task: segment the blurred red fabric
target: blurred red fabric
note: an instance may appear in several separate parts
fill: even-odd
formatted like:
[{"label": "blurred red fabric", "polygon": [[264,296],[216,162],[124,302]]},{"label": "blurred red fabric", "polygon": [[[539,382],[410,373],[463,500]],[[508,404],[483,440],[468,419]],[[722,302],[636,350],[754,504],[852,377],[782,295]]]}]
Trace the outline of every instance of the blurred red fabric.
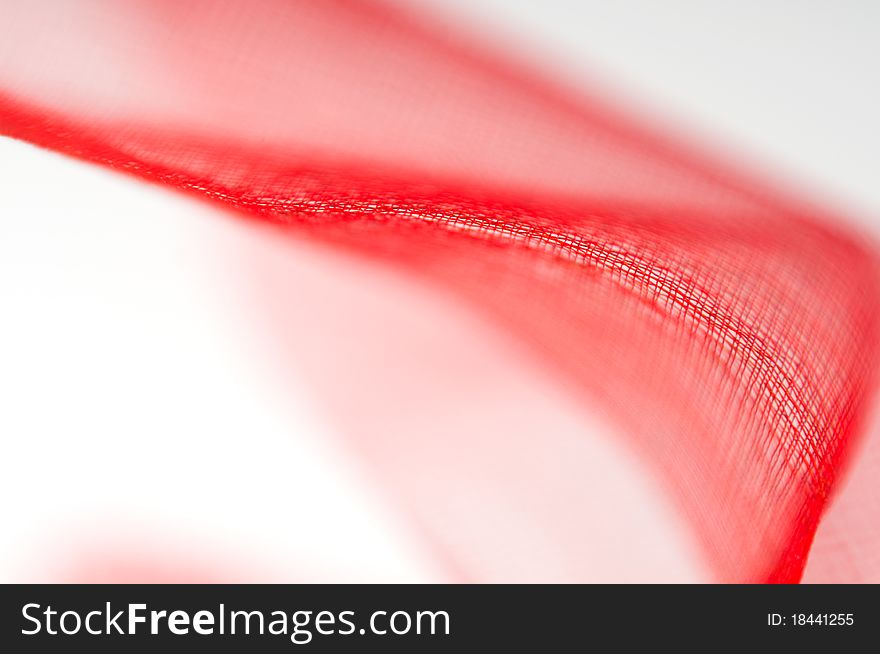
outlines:
[{"label": "blurred red fabric", "polygon": [[[131,2],[82,4],[75,17],[23,5],[0,29],[8,47],[21,55],[0,67],[0,132],[218,203],[244,216],[381,260],[459,295],[517,333],[584,399],[602,406],[660,476],[696,532],[718,581],[790,582],[800,579],[820,518],[864,427],[876,381],[878,308],[877,258],[873,248],[826,211],[793,200],[688,146],[636,124],[600,96],[562,88],[490,51],[431,24],[430,17],[390,5],[360,2]],[[366,442],[361,446],[401,492],[414,495],[419,522],[453,562],[467,559],[443,533],[457,526],[432,519],[433,500],[392,466],[431,468],[416,452],[390,458],[387,442]],[[579,542],[550,525],[560,550],[576,558]],[[29,25],[42,37],[33,44]],[[875,538],[864,530],[853,539]]]}]

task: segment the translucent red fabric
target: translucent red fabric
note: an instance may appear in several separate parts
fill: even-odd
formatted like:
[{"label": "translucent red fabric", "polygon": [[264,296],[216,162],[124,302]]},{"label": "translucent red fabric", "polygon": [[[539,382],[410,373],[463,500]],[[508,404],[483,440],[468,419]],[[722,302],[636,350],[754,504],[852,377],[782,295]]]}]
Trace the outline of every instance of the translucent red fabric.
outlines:
[{"label": "translucent red fabric", "polygon": [[[519,335],[582,399],[609,416],[657,473],[695,532],[716,579],[723,581],[791,582],[800,579],[821,515],[865,426],[876,378],[878,319],[877,259],[873,249],[831,214],[789,198],[686,147],[637,125],[596,97],[561,88],[405,9],[364,2],[82,2],[76,9],[11,3],[0,28],[0,132],[216,203],[244,216],[375,258],[458,295]],[[458,527],[432,518],[430,502],[410,477],[389,475],[413,500],[415,514],[429,538],[472,579],[481,579],[448,532]],[[548,526],[566,557],[577,559],[578,543],[558,525]],[[422,466],[416,455],[393,462],[377,454],[381,466]]]}]

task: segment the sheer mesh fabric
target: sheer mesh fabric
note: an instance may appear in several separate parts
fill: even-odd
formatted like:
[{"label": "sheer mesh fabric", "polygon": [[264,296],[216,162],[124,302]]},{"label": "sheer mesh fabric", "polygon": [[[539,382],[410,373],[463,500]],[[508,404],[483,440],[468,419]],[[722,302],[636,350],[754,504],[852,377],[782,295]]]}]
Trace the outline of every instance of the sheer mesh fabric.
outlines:
[{"label": "sheer mesh fabric", "polygon": [[[820,517],[865,426],[877,357],[877,258],[869,245],[825,211],[784,197],[747,176],[629,120],[595,96],[567,90],[397,7],[356,2],[136,2],[87,4],[86,29],[22,5],[0,28],[6,50],[0,58],[0,132],[203,199],[247,217],[380,260],[458,296],[519,335],[584,401],[601,407],[657,473],[696,533],[717,579],[724,581],[795,581],[800,578]],[[456,526],[432,518],[431,503],[414,493],[417,520],[454,562],[468,559],[444,533]],[[579,543],[561,538],[556,547],[576,560]],[[384,465],[424,466],[416,457]],[[34,45],[28,24],[46,37]]]}]

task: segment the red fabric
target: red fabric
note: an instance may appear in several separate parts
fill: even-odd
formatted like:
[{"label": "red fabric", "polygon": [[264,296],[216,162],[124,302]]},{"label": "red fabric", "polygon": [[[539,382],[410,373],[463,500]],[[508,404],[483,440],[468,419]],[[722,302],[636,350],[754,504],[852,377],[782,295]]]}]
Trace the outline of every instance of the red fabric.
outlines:
[{"label": "red fabric", "polygon": [[[821,514],[864,424],[877,360],[877,260],[871,248],[822,211],[783,198],[752,180],[633,123],[595,98],[567,92],[398,8],[355,2],[225,2],[129,2],[100,6],[91,19],[99,36],[42,25],[57,38],[27,77],[20,61],[0,69],[0,132],[209,200],[247,216],[375,257],[453,291],[514,330],[588,401],[600,403],[656,469],[695,530],[719,581],[795,581],[800,578]],[[27,54],[21,23],[5,21],[1,32]],[[422,515],[427,532],[443,544],[443,526]],[[125,84],[101,82],[122,65]],[[87,63],[76,52],[95,47]]]}]

